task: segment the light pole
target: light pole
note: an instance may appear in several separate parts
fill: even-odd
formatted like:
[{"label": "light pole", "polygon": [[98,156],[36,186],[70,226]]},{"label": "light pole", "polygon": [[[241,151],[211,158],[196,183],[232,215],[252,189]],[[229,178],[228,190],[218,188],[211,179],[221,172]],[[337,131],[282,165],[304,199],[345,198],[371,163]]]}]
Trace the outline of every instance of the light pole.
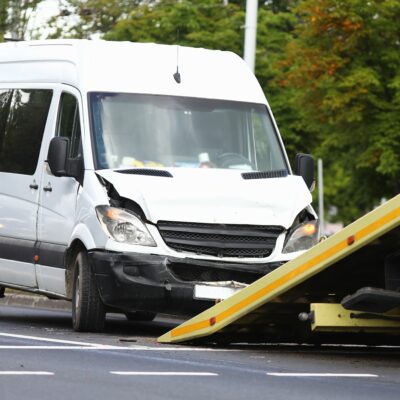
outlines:
[{"label": "light pole", "polygon": [[250,68],[254,73],[255,67],[256,38],[257,28],[257,20],[258,4],[258,0],[247,0],[246,5],[245,33],[244,48],[244,59]]},{"label": "light pole", "polygon": [[323,177],[323,163],[322,159],[318,159],[318,165],[317,163],[318,169],[318,203],[320,227],[320,232],[322,236],[323,236],[325,232],[324,211],[324,195],[323,188],[324,190]]}]

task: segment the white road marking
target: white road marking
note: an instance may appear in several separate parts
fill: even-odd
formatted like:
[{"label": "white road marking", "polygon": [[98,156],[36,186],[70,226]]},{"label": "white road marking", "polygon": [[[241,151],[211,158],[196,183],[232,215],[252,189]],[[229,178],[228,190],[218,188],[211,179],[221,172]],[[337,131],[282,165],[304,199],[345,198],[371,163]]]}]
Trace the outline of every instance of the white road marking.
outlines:
[{"label": "white road marking", "polygon": [[72,346],[30,346],[22,345],[20,346],[16,345],[12,346],[6,345],[0,345],[0,349],[66,349],[64,350],[76,349],[111,350],[148,351],[182,351],[205,352],[237,352],[242,350],[236,349],[199,348],[189,347],[172,347],[154,346],[154,347],[138,345],[126,346],[115,346],[103,344],[84,342],[67,340],[55,339],[50,338],[15,334],[6,333],[0,332],[0,337],[3,337],[29,340],[70,345]]},{"label": "white road marking", "polygon": [[4,345],[0,346],[0,350],[129,350],[129,348],[118,347],[110,346],[67,346],[31,346],[27,345],[27,346],[21,345],[23,346],[13,345]]},{"label": "white road marking", "polygon": [[42,337],[31,336],[14,334],[4,333],[0,333],[0,336],[21,339],[25,339],[37,341],[42,341],[55,343],[72,344],[76,345],[93,346],[100,346],[102,345],[85,342],[72,341],[66,340],[54,339]]},{"label": "white road marking", "polygon": [[209,348],[205,348],[183,347],[185,346],[179,347],[154,347],[146,346],[134,345],[136,346],[131,346],[126,348],[130,350],[154,351],[177,351],[200,352],[239,352],[243,350],[235,349],[225,349]]},{"label": "white road marking", "polygon": [[216,373],[204,372],[155,372],[151,371],[147,372],[139,371],[110,371],[110,374],[126,376],[216,376],[220,375]]},{"label": "white road marking", "polygon": [[234,351],[236,350],[208,349],[184,348],[180,348],[168,347],[164,348],[141,346],[129,347],[106,345],[96,345],[94,344],[90,346],[81,346],[77,345],[75,346],[63,345],[65,346],[49,345],[0,345],[0,350],[102,350],[137,351],[183,351],[196,352],[223,351]]},{"label": "white road marking", "polygon": [[372,378],[379,377],[379,376],[375,374],[360,374],[340,373],[279,373],[277,372],[273,373],[265,373],[270,376],[291,377],[352,377],[369,378],[374,377]]},{"label": "white road marking", "polygon": [[11,376],[9,375],[20,376],[24,376],[28,375],[37,376],[51,376],[55,374],[53,372],[41,371],[0,371],[0,376],[2,375]]}]

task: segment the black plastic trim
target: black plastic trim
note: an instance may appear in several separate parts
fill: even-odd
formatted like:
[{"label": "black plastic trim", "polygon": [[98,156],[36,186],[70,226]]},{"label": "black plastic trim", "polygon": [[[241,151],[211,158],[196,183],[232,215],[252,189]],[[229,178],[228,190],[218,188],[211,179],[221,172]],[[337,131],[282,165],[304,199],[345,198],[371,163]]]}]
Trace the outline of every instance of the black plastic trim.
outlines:
[{"label": "black plastic trim", "polygon": [[281,263],[260,264],[252,263],[238,263],[178,258],[161,255],[134,253],[122,253],[99,250],[90,250],[88,254],[90,263],[103,303],[113,310],[135,311],[135,310],[187,315],[193,315],[210,307],[214,303],[211,301],[197,300],[193,298],[193,288],[195,284],[211,280],[216,277],[223,277],[223,280],[236,280],[251,283],[280,266]]},{"label": "black plastic trim", "polygon": [[64,260],[66,251],[67,251],[67,246],[63,245],[44,242],[40,242],[37,246],[37,253],[39,256],[39,260],[38,264],[46,266],[50,266],[55,268],[64,269],[66,268]]},{"label": "black plastic trim", "polygon": [[284,227],[274,226],[262,226],[219,224],[190,223],[163,221],[159,221],[157,226],[164,241],[168,246],[178,251],[184,251],[199,254],[205,254],[223,257],[251,257],[264,258],[270,256],[275,247],[278,236],[284,231]]},{"label": "black plastic trim", "polygon": [[281,170],[269,171],[249,172],[245,172],[241,174],[243,179],[247,180],[260,179],[279,178],[286,177],[288,176],[288,172],[285,168]]},{"label": "black plastic trim", "polygon": [[51,267],[65,269],[64,257],[68,246],[58,244],[39,242],[30,240],[0,236],[0,258],[19,262],[34,263],[34,257],[35,255],[39,256],[38,264]]},{"label": "black plastic trim", "polygon": [[35,241],[16,238],[12,238],[8,237],[0,236],[0,258],[20,262],[33,263],[34,251]]},{"label": "black plastic trim", "polygon": [[124,174],[139,175],[152,176],[173,178],[173,176],[170,172],[163,170],[144,168],[136,168],[134,169],[113,170],[115,172]]}]

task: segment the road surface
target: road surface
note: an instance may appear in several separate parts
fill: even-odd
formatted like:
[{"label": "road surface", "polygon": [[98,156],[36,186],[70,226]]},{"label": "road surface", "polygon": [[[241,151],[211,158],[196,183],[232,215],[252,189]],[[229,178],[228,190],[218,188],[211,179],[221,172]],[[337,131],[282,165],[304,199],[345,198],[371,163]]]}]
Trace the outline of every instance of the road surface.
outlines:
[{"label": "road surface", "polygon": [[400,347],[372,347],[268,345],[232,345],[224,347],[195,347],[157,344],[156,338],[178,324],[176,320],[163,317],[149,323],[127,322],[124,317],[116,315],[108,318],[105,332],[101,334],[76,333],[71,330],[71,317],[70,312],[0,306],[0,399],[13,400],[32,399],[49,400],[94,399],[99,400],[196,399],[244,399],[248,400],[267,399],[349,399],[400,400]]}]

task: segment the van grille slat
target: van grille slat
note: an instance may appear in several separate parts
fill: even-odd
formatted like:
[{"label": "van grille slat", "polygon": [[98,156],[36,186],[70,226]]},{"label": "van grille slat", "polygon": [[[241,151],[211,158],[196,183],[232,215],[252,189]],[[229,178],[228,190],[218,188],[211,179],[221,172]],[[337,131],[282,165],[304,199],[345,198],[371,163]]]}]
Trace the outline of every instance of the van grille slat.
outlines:
[{"label": "van grille slat", "polygon": [[121,173],[121,174],[140,175],[151,176],[172,178],[173,176],[169,171],[153,169],[139,168],[136,168],[132,169],[114,170],[114,172]]},{"label": "van grille slat", "polygon": [[222,257],[267,257],[271,254],[275,247],[278,236],[282,233],[284,229],[278,226],[263,226],[239,225],[187,223],[179,222],[160,221],[157,226],[163,239],[168,246],[178,251],[183,251],[192,252],[198,254],[210,255]]},{"label": "van grille slat", "polygon": [[243,179],[249,180],[252,179],[265,179],[276,178],[280,178],[288,176],[288,171],[284,169],[282,170],[270,171],[266,171],[246,172],[241,174]]}]

